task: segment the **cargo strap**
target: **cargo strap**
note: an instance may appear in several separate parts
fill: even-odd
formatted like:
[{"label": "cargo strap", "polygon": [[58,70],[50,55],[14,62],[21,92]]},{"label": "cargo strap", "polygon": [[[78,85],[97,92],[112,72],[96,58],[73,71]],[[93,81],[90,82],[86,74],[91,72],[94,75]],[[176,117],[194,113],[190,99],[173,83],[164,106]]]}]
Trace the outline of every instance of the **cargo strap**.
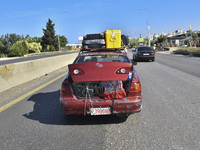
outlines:
[{"label": "cargo strap", "polygon": [[116,41],[115,32],[112,32],[111,39],[110,41],[112,42]]},{"label": "cargo strap", "polygon": [[86,84],[86,95],[84,107],[84,116],[86,116],[86,113],[87,109],[86,111],[87,105],[87,98],[89,98],[89,102],[91,103],[91,107],[92,107],[92,103],[90,95],[88,86]]},{"label": "cargo strap", "polygon": [[111,112],[112,115],[114,112],[114,105],[116,93],[116,88],[115,90],[114,97],[112,101]]},{"label": "cargo strap", "polygon": [[106,34],[112,34],[111,37],[110,41],[113,42],[117,41],[116,40],[115,34],[119,33],[120,34],[122,33],[120,32],[106,32]]}]

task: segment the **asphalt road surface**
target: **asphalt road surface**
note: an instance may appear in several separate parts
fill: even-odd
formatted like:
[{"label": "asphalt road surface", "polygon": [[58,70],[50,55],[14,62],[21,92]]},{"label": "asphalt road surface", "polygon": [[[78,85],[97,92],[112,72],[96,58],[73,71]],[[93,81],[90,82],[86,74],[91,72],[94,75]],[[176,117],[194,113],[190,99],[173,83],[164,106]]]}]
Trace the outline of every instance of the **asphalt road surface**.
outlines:
[{"label": "asphalt road surface", "polygon": [[[142,85],[143,103],[143,108],[141,112],[131,115],[126,119],[113,116],[73,116],[67,117],[61,113],[58,101],[59,97],[59,90],[63,77],[12,106],[0,113],[0,150],[17,150],[21,149],[38,150],[53,150],[57,149],[78,150],[88,150],[92,149],[99,150],[123,150],[173,150],[177,149],[190,150],[200,150],[200,70],[200,58],[160,53],[156,53],[156,62],[139,62],[135,67],[140,79]],[[26,93],[66,71],[66,67],[58,71],[2,93],[0,93],[0,107]],[[129,56],[132,58],[130,51]]]}]

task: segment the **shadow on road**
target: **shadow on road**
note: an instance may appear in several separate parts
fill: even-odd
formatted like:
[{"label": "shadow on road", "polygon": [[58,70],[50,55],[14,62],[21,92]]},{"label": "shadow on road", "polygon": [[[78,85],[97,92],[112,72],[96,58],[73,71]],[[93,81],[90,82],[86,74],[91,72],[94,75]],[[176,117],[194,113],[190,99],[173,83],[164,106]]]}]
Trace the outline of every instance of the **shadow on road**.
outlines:
[{"label": "shadow on road", "polygon": [[121,117],[123,118],[120,118],[114,115],[112,116],[83,116],[71,115],[69,116],[62,113],[59,102],[60,90],[56,91],[47,93],[39,93],[32,96],[27,100],[30,101],[35,102],[34,107],[32,112],[28,112],[23,115],[25,117],[28,119],[39,121],[40,123],[54,125],[87,125],[106,124],[116,124],[124,122],[127,118]]}]

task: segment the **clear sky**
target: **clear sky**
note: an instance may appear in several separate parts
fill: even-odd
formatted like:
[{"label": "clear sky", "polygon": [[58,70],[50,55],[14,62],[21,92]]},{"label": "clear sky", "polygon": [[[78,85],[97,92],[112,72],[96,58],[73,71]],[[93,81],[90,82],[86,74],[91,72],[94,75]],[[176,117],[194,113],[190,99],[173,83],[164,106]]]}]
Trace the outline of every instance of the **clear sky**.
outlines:
[{"label": "clear sky", "polygon": [[[59,28],[59,34],[66,36],[70,44],[78,42],[78,37],[88,33],[99,33],[108,30],[121,30],[123,34],[128,35],[132,38],[139,37],[140,33],[144,37],[148,35],[147,23],[150,19],[151,31],[152,34],[164,33],[172,32],[178,29],[188,30],[191,24],[192,30],[200,30],[200,0],[16,0],[0,0],[0,35],[4,35],[8,33],[15,33],[21,35],[29,35],[32,37],[36,36],[40,37],[43,36],[43,32],[42,28],[46,28],[46,24],[49,17],[55,24],[56,35]],[[144,11],[139,9],[144,8]]]}]

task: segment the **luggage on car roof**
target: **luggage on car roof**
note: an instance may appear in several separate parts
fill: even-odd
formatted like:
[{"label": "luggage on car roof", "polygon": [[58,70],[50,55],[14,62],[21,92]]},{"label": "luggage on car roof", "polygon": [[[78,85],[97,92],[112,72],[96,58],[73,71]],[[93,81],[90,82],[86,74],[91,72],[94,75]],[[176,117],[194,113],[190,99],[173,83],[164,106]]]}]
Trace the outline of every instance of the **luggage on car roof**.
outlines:
[{"label": "luggage on car roof", "polygon": [[105,33],[106,47],[107,48],[120,48],[121,46],[121,31],[119,30],[106,30]]},{"label": "luggage on car roof", "polygon": [[123,44],[127,46],[129,44],[129,40],[128,40],[127,36],[123,35],[121,35],[121,37]]},{"label": "luggage on car roof", "polygon": [[83,48],[105,48],[105,41],[104,34],[96,33],[98,34],[86,34],[83,38],[82,44]]}]

